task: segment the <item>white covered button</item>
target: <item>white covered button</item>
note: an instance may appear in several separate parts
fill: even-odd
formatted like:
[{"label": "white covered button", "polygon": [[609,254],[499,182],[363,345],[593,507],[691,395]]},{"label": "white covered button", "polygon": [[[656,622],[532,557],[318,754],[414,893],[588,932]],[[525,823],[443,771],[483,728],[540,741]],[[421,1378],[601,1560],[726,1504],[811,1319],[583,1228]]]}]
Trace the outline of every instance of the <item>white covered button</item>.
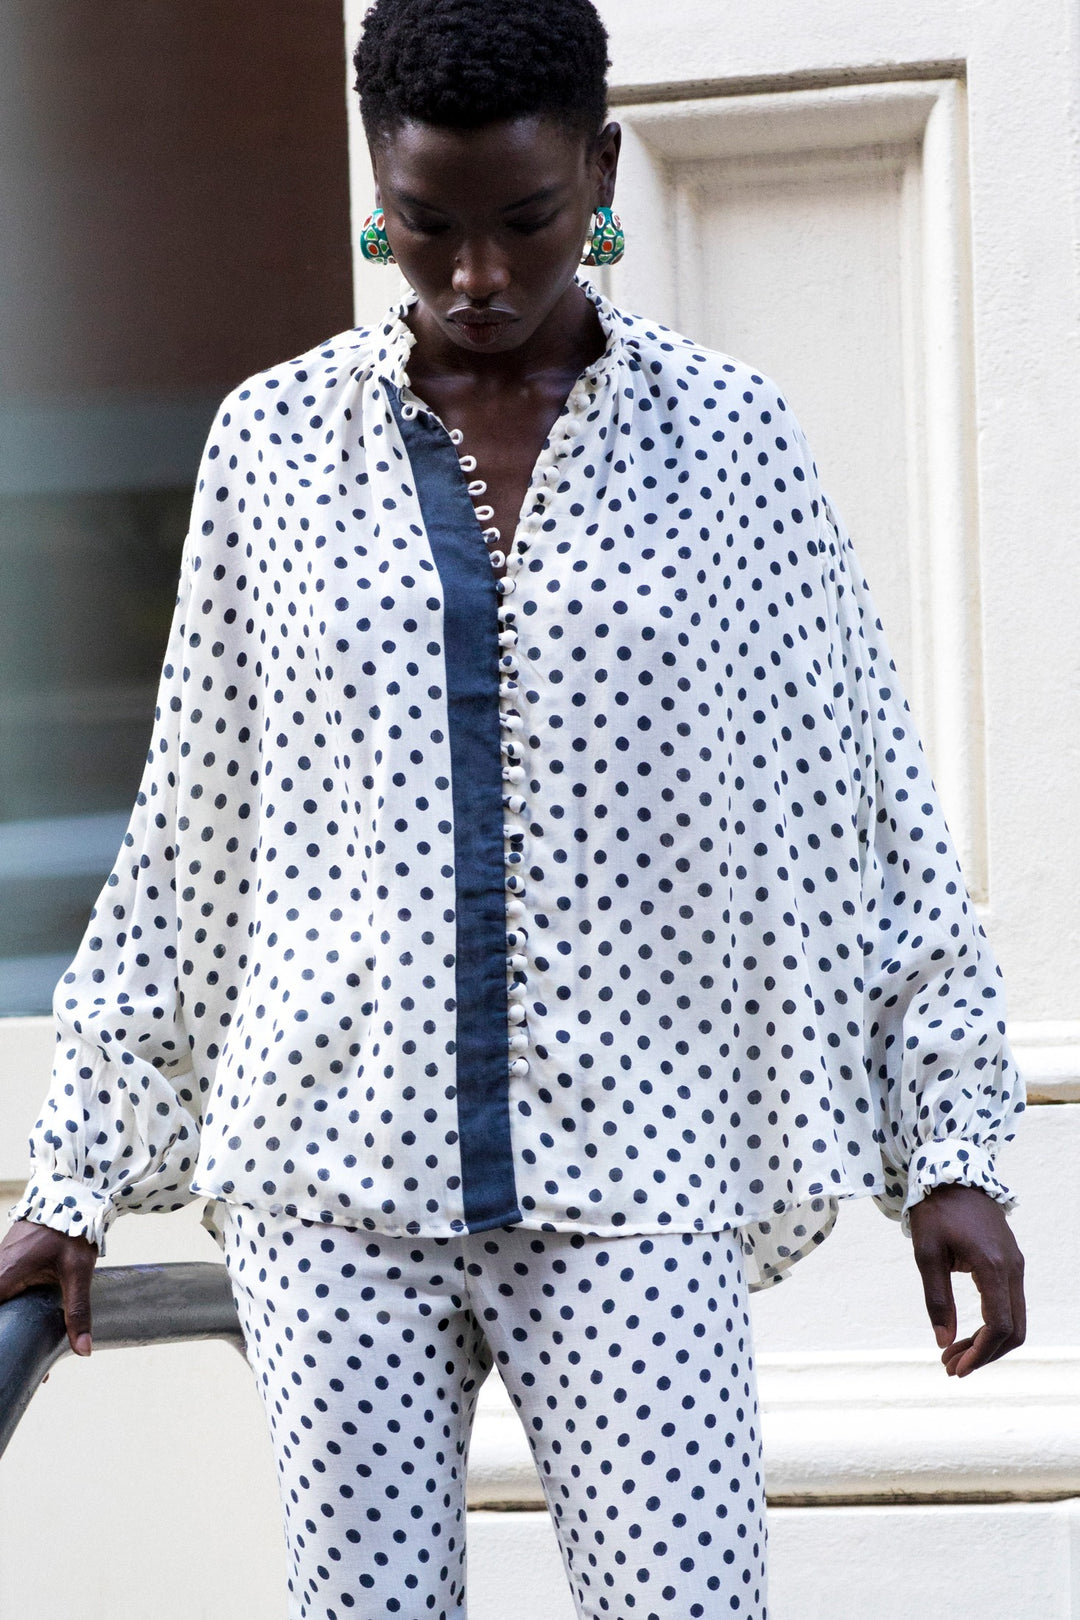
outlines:
[{"label": "white covered button", "polygon": [[506,905],[506,915],[510,920],[515,922],[521,920],[526,915],[526,908],[522,901],[515,899],[510,899]]},{"label": "white covered button", "polygon": [[514,784],[519,784],[525,779],[525,772],[523,767],[519,765],[505,765],[502,770],[502,776],[503,780]]},{"label": "white covered button", "polygon": [[509,1071],[512,1077],[519,1078],[528,1074],[530,1066],[528,1060],[522,1057],[517,1057],[510,1065]]},{"label": "white covered button", "polygon": [[526,1052],[529,1046],[529,1035],[524,1031],[517,1030],[509,1036],[508,1045],[511,1053],[518,1054]]}]

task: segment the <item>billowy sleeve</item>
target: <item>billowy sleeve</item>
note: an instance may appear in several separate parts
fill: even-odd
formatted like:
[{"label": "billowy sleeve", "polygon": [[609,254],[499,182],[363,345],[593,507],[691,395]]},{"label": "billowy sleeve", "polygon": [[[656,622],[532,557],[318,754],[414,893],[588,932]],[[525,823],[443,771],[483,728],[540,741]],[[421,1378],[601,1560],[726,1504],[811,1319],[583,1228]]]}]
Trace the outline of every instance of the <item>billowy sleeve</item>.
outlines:
[{"label": "billowy sleeve", "polygon": [[56,1049],[52,1083],[31,1138],[33,1176],[12,1215],[88,1238],[102,1249],[110,1221],[123,1207],[170,1211],[188,1200],[200,1129],[201,1095],[193,1076],[178,981],[178,932],[175,882],[178,784],[181,770],[181,735],[194,564],[187,548],[160,686],[151,745],[133,813],[117,861],[96,903],[77,955],[55,991]]},{"label": "billowy sleeve", "polygon": [[857,816],[862,902],[864,1060],[874,1108],[886,1187],[877,1200],[888,1215],[906,1220],[909,1209],[938,1184],[960,1183],[981,1189],[1007,1207],[1015,1200],[996,1172],[995,1155],[1024,1106],[1022,1083],[1007,1044],[1002,978],[974,909],[919,739],[850,540],[824,496],[818,498],[819,539],[836,626],[833,679],[838,722],[846,736]]}]

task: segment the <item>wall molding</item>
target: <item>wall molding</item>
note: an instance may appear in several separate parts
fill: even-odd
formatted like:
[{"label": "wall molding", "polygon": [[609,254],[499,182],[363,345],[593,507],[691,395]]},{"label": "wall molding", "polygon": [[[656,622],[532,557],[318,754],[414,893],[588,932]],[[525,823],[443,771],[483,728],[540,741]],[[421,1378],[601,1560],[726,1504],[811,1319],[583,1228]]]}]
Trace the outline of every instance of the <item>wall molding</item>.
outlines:
[{"label": "wall molding", "polygon": [[732,184],[802,169],[809,178],[870,154],[896,163],[901,177],[902,285],[907,456],[912,472],[907,575],[913,635],[913,678],[907,680],[973,900],[985,905],[989,893],[984,714],[979,576],[965,89],[956,74],[940,78],[913,77],[795,89],[771,87],[769,93],[631,103],[620,109],[624,140],[620,179],[628,227],[640,241],[673,243],[673,250],[659,266],[656,254],[630,256],[607,277],[614,300],[628,308],[646,307],[673,326],[693,322],[686,267],[705,262],[695,208],[695,175],[703,164],[718,165]]},{"label": "wall molding", "polygon": [[1029,1103],[1065,1103],[1080,1102],[1080,1020],[1048,1020],[1037,1022],[1011,1022],[1008,1027],[1010,1040],[1021,1072],[1026,1077]]},{"label": "wall molding", "polygon": [[609,88],[609,107],[618,116],[625,107],[645,103],[770,94],[789,91],[843,88],[865,84],[913,82],[951,78],[963,79],[967,64],[958,58],[942,58],[937,60],[920,62],[881,62],[842,69],[836,67],[810,68],[785,73],[736,76],[722,79],[706,78],[666,82],[611,84]]},{"label": "wall molding", "polygon": [[[768,1496],[770,1506],[1058,1501],[1080,1495],[1080,1350],[1018,1351],[966,1381],[947,1378],[936,1353],[870,1352],[759,1356],[758,1360]],[[542,1492],[522,1426],[498,1378],[490,1378],[481,1393],[467,1476],[470,1508],[532,1509],[543,1505]]]}]

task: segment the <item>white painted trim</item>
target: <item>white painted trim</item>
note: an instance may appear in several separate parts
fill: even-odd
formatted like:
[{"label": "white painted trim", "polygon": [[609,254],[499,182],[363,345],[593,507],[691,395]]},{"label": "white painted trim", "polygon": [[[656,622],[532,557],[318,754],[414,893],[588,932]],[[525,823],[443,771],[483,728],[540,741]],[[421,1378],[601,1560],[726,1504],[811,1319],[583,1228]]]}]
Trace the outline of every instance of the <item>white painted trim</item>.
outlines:
[{"label": "white painted trim", "polygon": [[894,154],[903,174],[903,225],[905,229],[909,463],[915,471],[909,576],[912,583],[915,677],[912,694],[973,898],[985,904],[989,882],[980,627],[964,87],[953,78],[935,81],[893,82],[625,106],[618,111],[625,136],[618,201],[632,242],[672,244],[672,251],[659,266],[657,252],[629,255],[610,275],[611,295],[626,308],[643,309],[675,326],[694,324],[687,287],[705,274],[695,227],[693,166],[705,161],[731,163],[735,183],[749,183],[755,170],[804,165],[814,172],[863,149]]},{"label": "white painted trim", "polygon": [[347,92],[354,302],[354,320],[359,325],[372,323],[380,318],[389,306],[405,289],[404,277],[394,268],[373,263],[358,251],[359,229],[374,203],[374,185],[367,144],[360,115],[359,100],[352,86],[354,75],[351,58],[361,31],[361,20],[371,0],[344,0],[346,40]]},{"label": "white painted trim", "polygon": [[1009,1034],[1019,1066],[1027,1081],[1029,1101],[1035,1103],[1055,1103],[1080,1102],[1080,1020],[1048,1020],[1040,1022],[1010,1023]]},{"label": "white painted trim", "polygon": [[956,807],[961,818],[953,829],[964,870],[975,902],[988,903],[990,885],[985,754],[986,746],[976,483],[972,309],[965,95],[962,83],[952,79],[934,86],[937,94],[926,121],[919,170],[921,190],[921,289],[919,331],[923,346],[922,363],[913,373],[910,432],[919,456],[913,463],[920,486],[922,523],[916,526],[910,568],[919,688],[915,696],[938,787],[947,807]]},{"label": "white painted trim", "polygon": [[759,94],[633,104],[619,109],[619,121],[666,162],[787,156],[797,153],[831,153],[875,146],[904,145],[920,140],[938,102],[956,88],[955,79],[924,82],[886,82]]},{"label": "white painted trim", "polygon": [[970,1500],[1068,1497],[1080,1493],[1080,1350],[1021,1350],[966,1380],[948,1379],[935,1353],[890,1352],[763,1357],[760,1373],[769,1498],[775,1502],[929,1499]]},{"label": "white painted trim", "polygon": [[[948,1379],[935,1353],[871,1352],[760,1356],[758,1363],[768,1495],[771,1504],[924,1501],[1046,1500],[1080,1495],[1080,1350],[1021,1351],[963,1381]],[[481,1391],[468,1475],[469,1506],[540,1507],[542,1492],[521,1423],[496,1376]]]},{"label": "white painted trim", "polygon": [[0,1020],[0,1184],[23,1184],[29,1172],[28,1133],[39,1112],[49,1084],[54,1038],[51,1018],[12,1017]]},{"label": "white painted trim", "polygon": [[347,118],[350,183],[350,202],[354,300],[354,318],[358,324],[365,318],[362,313],[370,300],[365,298],[364,289],[373,272],[357,250],[359,224],[370,206],[371,192],[371,173],[360,115],[358,98],[353,88],[352,55],[361,32],[361,22],[369,0],[343,0],[345,39],[345,86]]}]

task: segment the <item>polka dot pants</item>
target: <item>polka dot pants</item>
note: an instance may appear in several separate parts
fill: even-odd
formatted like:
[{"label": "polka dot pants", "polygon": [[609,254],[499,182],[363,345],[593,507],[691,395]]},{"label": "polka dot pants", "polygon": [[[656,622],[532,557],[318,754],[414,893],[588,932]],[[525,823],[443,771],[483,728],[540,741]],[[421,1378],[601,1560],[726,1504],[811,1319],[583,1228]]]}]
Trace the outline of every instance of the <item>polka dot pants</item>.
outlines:
[{"label": "polka dot pants", "polygon": [[290,1565],[290,1620],[463,1620],[465,1612],[465,1464],[478,1390],[493,1361],[504,1380],[530,1441],[582,1620],[766,1620],[764,1501],[758,1417],[746,1293],[738,1248],[726,1234],[601,1237],[507,1229],[450,1239],[384,1237],[230,1208],[224,1213],[226,1257],[253,1367],[269,1417],[283,1494]]}]

